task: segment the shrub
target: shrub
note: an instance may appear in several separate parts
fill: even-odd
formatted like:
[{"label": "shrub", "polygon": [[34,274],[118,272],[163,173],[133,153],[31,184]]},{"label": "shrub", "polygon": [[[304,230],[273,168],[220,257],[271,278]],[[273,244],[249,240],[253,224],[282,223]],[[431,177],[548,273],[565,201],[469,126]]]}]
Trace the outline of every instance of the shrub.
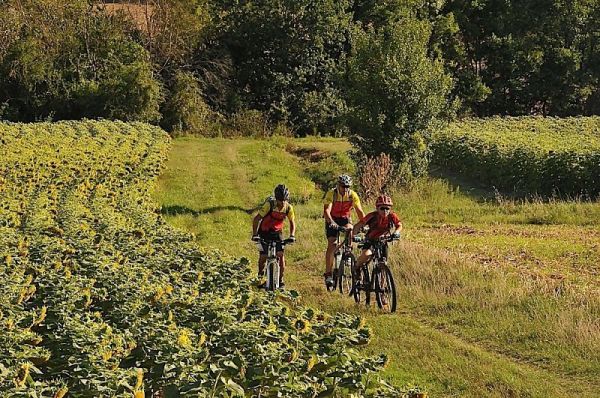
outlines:
[{"label": "shrub", "polygon": [[364,157],[358,164],[358,180],[363,198],[366,202],[372,200],[382,193],[389,192],[394,179],[394,165],[390,156],[384,153],[374,157]]},{"label": "shrub", "polygon": [[188,72],[177,72],[175,76],[173,85],[170,90],[168,98],[163,109],[163,118],[161,125],[166,129],[176,134],[185,133],[199,134],[209,136],[214,134],[214,123],[215,115],[203,99],[198,81],[192,73]]},{"label": "shrub", "polygon": [[100,117],[130,120],[155,121],[159,119],[158,107],[161,100],[160,85],[154,75],[148,52],[126,34],[128,22],[121,18],[109,16],[82,0],[28,1],[9,0],[0,6],[0,21],[8,20],[7,43],[0,44],[0,103],[6,103],[5,115],[14,120],[30,121],[51,118],[63,118]]}]

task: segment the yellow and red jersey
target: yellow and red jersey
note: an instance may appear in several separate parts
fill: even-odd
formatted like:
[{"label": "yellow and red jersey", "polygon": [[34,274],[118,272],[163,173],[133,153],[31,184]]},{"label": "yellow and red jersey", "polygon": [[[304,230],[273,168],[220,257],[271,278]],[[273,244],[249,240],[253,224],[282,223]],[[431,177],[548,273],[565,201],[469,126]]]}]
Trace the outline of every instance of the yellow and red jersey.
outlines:
[{"label": "yellow and red jersey", "polygon": [[369,230],[366,235],[366,239],[375,239],[380,237],[385,234],[390,232],[392,228],[396,229],[401,226],[401,222],[398,216],[393,212],[382,216],[377,210],[366,215],[363,220],[364,224],[369,226]]},{"label": "yellow and red jersey", "polygon": [[358,196],[354,191],[350,190],[346,190],[346,193],[343,195],[338,192],[336,187],[333,189],[328,191],[325,196],[323,203],[326,205],[332,203],[331,216],[337,218],[349,218],[352,209],[356,207],[360,207],[360,200]]},{"label": "yellow and red jersey", "polygon": [[295,216],[293,206],[287,202],[284,202],[283,207],[279,208],[276,202],[273,204],[267,200],[258,213],[262,218],[260,225],[260,231],[267,232],[282,232],[285,219],[287,218],[291,221],[295,221]]}]

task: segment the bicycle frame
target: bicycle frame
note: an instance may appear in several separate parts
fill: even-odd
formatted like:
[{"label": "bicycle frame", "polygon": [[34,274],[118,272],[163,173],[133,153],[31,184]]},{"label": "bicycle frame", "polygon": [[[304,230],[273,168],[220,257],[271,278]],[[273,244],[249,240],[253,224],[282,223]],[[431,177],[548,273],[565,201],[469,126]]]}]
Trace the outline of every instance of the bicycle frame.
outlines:
[{"label": "bicycle frame", "polygon": [[277,256],[277,244],[281,243],[282,247],[293,242],[292,240],[286,239],[280,242],[279,241],[269,240],[260,239],[260,243],[266,246],[267,250],[266,252],[267,258],[265,263],[266,273],[266,281],[265,288],[272,291],[278,289],[280,285],[280,264],[279,260]]}]

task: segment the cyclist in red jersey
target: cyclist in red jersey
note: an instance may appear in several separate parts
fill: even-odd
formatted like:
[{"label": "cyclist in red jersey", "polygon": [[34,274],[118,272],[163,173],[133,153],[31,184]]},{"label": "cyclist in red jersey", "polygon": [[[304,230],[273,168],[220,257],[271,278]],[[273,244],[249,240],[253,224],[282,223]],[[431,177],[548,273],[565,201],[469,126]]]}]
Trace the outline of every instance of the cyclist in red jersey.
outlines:
[{"label": "cyclist in red jersey", "polygon": [[327,286],[333,286],[333,279],[332,272],[334,260],[334,254],[336,247],[336,240],[339,227],[352,228],[351,219],[351,212],[354,208],[360,220],[365,216],[358,195],[350,189],[352,182],[351,176],[345,174],[338,177],[337,187],[327,192],[324,199],[324,214],[326,235],[328,242],[325,258],[326,265],[325,282]]},{"label": "cyclist in red jersey", "polygon": [[[262,239],[268,241],[276,241],[276,253],[279,260],[280,270],[280,278],[279,285],[281,289],[285,286],[283,278],[285,267],[285,261],[283,241],[283,232],[284,220],[288,218],[290,229],[290,240],[295,241],[296,226],[294,208],[289,202],[290,193],[288,188],[282,184],[278,184],[274,190],[274,201],[269,200],[265,202],[263,206],[253,220],[252,231],[252,241],[259,241]],[[267,257],[267,248],[264,244],[259,253],[258,272],[259,280],[264,276],[264,269]]]},{"label": "cyclist in red jersey", "polygon": [[[391,234],[398,238],[402,229],[402,224],[398,216],[391,210],[393,203],[391,197],[384,195],[380,195],[376,201],[376,211],[369,213],[358,223],[354,227],[354,234],[359,233],[367,225],[369,229],[366,235],[366,241],[360,256],[357,261],[356,270],[360,269],[362,265],[370,260],[373,253],[370,249],[373,242],[383,236],[388,236]],[[387,258],[387,253],[384,254]]]}]

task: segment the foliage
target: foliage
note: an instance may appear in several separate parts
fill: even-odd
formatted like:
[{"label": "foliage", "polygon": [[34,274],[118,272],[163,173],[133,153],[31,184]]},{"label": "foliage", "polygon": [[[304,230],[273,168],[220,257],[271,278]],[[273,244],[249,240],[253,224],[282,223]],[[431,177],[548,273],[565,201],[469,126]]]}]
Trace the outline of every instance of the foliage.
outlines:
[{"label": "foliage", "polygon": [[257,109],[267,113],[271,120],[288,122],[294,126],[299,134],[308,134],[318,130],[326,134],[338,131],[340,127],[337,121],[344,111],[345,105],[340,93],[337,81],[344,68],[344,56],[352,23],[347,1],[321,0],[316,1],[300,0],[260,0],[246,2],[242,5],[234,1],[216,1],[222,16],[219,22],[223,33],[219,40],[231,55],[235,74],[235,98],[232,102],[230,111],[235,112],[239,108]]},{"label": "foliage", "polygon": [[431,132],[438,120],[449,108],[447,96],[451,87],[451,79],[444,73],[442,64],[427,57],[426,46],[430,33],[427,23],[412,19],[407,19],[400,23],[386,27],[378,31],[357,32],[354,38],[355,53],[349,60],[349,83],[348,94],[351,111],[352,142],[364,155],[372,156],[387,152],[399,165],[399,169],[406,177],[423,175],[427,171],[428,148]]},{"label": "foliage", "polygon": [[383,193],[389,193],[393,187],[394,179],[394,165],[390,156],[384,153],[374,157],[367,157],[362,159],[358,164],[358,180],[362,194],[362,198],[366,201],[372,201],[379,195]]},{"label": "foliage", "polygon": [[452,46],[441,48],[461,86],[468,82],[463,76],[472,76],[475,83],[479,79],[489,90],[489,97],[481,104],[473,104],[478,115],[506,114],[515,115],[527,115],[531,113],[546,115],[565,116],[591,113],[600,77],[600,65],[598,61],[598,17],[600,13],[600,5],[597,1],[579,0],[570,1],[552,0],[541,2],[535,0],[496,2],[491,1],[473,2],[469,0],[446,2],[443,15],[454,18],[459,27],[458,44],[464,50],[457,54]]},{"label": "foliage", "polygon": [[596,117],[588,118],[524,118],[496,118],[458,122],[453,124],[435,137],[433,148],[435,163],[480,180],[499,189],[523,191],[529,194],[582,196],[597,197],[600,193],[600,119]]},{"label": "foliage", "polygon": [[333,316],[312,309],[283,304],[294,300],[294,292],[275,296],[252,290],[247,260],[224,260],[218,255],[199,251],[190,235],[170,228],[156,212],[147,194],[166,157],[168,138],[164,132],[148,125],[85,121],[50,124],[2,124],[0,150],[0,391],[3,397],[57,397],[65,395],[81,397],[182,396],[243,396],[248,395],[304,397],[321,394],[367,396],[396,396],[400,393],[372,374],[384,365],[383,357],[365,358],[349,347],[367,343],[370,333],[358,317],[340,314]]},{"label": "foliage", "polygon": [[126,22],[118,18],[109,16],[90,6],[87,1],[10,1],[0,4],[0,20],[8,21],[7,38],[0,51],[0,103],[6,103],[3,117],[13,120],[30,121],[49,118],[66,118],[99,117],[151,121],[159,119],[160,86],[153,74],[147,50],[127,36],[123,28]]},{"label": "foliage", "polygon": [[163,117],[161,124],[164,128],[176,134],[183,132],[210,136],[214,127],[213,121],[215,117],[212,111],[205,102],[202,96],[198,81],[192,73],[186,72],[176,72],[173,86],[169,91],[169,96],[162,111]]}]

